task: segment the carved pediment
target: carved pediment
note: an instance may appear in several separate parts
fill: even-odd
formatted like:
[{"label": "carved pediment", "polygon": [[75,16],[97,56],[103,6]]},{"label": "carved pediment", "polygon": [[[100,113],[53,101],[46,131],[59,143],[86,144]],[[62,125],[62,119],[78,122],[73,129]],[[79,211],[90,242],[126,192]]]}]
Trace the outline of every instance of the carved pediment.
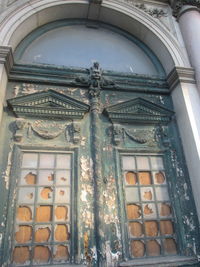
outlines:
[{"label": "carved pediment", "polygon": [[174,113],[174,112],[156,104],[146,100],[142,98],[137,98],[117,104],[111,106],[106,108],[103,112],[107,113],[112,122],[126,122],[131,123],[129,122],[138,123],[146,123],[150,124],[161,123],[166,123],[170,121],[171,117]]},{"label": "carved pediment", "polygon": [[77,100],[57,92],[53,90],[47,90],[49,91],[39,92],[14,98],[7,100],[9,106],[17,117],[35,117],[53,119],[79,119],[83,118],[84,114],[89,111],[89,106],[86,104]]}]

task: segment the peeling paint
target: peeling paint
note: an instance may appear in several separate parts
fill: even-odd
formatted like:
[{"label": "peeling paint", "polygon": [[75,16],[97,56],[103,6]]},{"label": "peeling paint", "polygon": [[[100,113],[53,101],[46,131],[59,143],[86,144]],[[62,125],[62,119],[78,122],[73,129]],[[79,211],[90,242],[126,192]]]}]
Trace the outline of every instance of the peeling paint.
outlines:
[{"label": "peeling paint", "polygon": [[119,256],[120,258],[121,252],[119,251],[115,252],[117,253],[112,253],[110,245],[110,241],[106,241],[105,246],[106,262],[106,267],[114,267],[118,266]]}]

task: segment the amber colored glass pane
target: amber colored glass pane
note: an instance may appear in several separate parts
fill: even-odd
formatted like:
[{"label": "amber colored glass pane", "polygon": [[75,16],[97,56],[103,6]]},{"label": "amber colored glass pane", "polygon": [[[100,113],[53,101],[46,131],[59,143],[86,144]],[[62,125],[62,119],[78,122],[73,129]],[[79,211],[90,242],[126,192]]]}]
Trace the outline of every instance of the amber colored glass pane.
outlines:
[{"label": "amber colored glass pane", "polygon": [[159,172],[155,173],[155,183],[157,184],[161,184],[165,183],[165,176],[163,172]]},{"label": "amber colored glass pane", "polygon": [[15,240],[19,243],[25,243],[31,240],[32,232],[32,227],[27,225],[22,225],[20,226],[19,226],[18,230],[15,234]]},{"label": "amber colored glass pane", "polygon": [[156,221],[145,221],[144,223],[145,227],[145,231],[147,236],[157,236],[158,234],[158,226]]},{"label": "amber colored glass pane", "polygon": [[151,177],[150,172],[139,172],[138,175],[139,183],[142,185],[148,185],[152,184],[151,179]]},{"label": "amber colored glass pane", "polygon": [[163,243],[165,254],[177,254],[177,250],[175,240],[171,238],[167,238],[169,239],[165,239]]},{"label": "amber colored glass pane", "polygon": [[63,224],[64,225],[60,224],[58,225],[56,225],[55,232],[55,240],[61,242],[63,242],[69,240],[69,237],[68,226]]},{"label": "amber colored glass pane", "polygon": [[128,205],[126,206],[127,210],[127,215],[128,219],[138,219],[141,215],[141,207],[139,205],[133,204]]},{"label": "amber colored glass pane", "polygon": [[171,214],[171,209],[170,205],[165,203],[161,203],[159,207],[160,216],[170,216]]},{"label": "amber colored glass pane", "polygon": [[143,257],[145,253],[145,247],[143,242],[142,241],[138,241],[138,240],[136,241],[132,241],[131,244],[131,252],[132,252],[131,254],[135,257]]},{"label": "amber colored glass pane", "polygon": [[63,245],[59,245],[55,247],[55,251],[54,258],[56,261],[63,261],[63,260],[65,261],[69,259],[69,251],[68,246]]},{"label": "amber colored glass pane", "polygon": [[126,183],[129,185],[136,185],[137,183],[137,178],[136,173],[132,172],[127,172],[125,175]]},{"label": "amber colored glass pane", "polygon": [[46,246],[36,246],[34,249],[34,255],[33,257],[35,262],[40,263],[46,263],[48,262],[51,255],[51,253],[48,247]]},{"label": "amber colored glass pane", "polygon": [[23,221],[27,222],[32,220],[32,212],[30,207],[25,206],[21,206],[17,208],[17,218],[19,221]]},{"label": "amber colored glass pane", "polygon": [[172,235],[174,231],[173,230],[173,225],[171,221],[169,220],[163,220],[165,221],[160,221],[160,230],[162,235]]},{"label": "amber colored glass pane", "polygon": [[142,227],[141,223],[137,222],[130,222],[129,225],[129,230],[131,235],[135,237],[139,237],[143,235]]},{"label": "amber colored glass pane", "polygon": [[37,228],[35,232],[35,242],[47,242],[49,240],[51,232],[49,227],[47,227],[41,226],[41,228],[37,226]]},{"label": "amber colored glass pane", "polygon": [[141,197],[142,201],[153,201],[154,199],[154,195],[152,187],[142,187],[141,190]]},{"label": "amber colored glass pane", "polygon": [[30,260],[30,252],[29,247],[15,247],[13,253],[13,262],[19,264],[23,264],[28,261]]},{"label": "amber colored glass pane", "polygon": [[21,178],[21,184],[24,185],[35,185],[36,183],[37,176],[35,171],[27,170],[26,171],[22,171]]},{"label": "amber colored glass pane", "polygon": [[55,214],[56,220],[62,220],[60,221],[67,220],[69,216],[68,214],[69,210],[67,206],[57,206],[55,209]]},{"label": "amber colored glass pane", "polygon": [[36,222],[47,222],[51,221],[52,217],[52,206],[38,206],[36,210]]},{"label": "amber colored glass pane", "polygon": [[151,240],[149,241],[148,241],[146,245],[147,249],[148,256],[159,256],[160,254],[160,246],[156,240]]}]

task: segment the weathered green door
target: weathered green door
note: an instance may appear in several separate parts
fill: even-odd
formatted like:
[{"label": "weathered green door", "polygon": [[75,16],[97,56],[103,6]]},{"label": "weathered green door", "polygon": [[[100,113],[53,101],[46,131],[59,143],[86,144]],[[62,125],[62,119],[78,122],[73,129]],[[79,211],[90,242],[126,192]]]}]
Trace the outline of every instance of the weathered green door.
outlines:
[{"label": "weathered green door", "polygon": [[[157,266],[159,262],[168,263],[169,259],[176,264],[195,262],[194,250],[198,249],[197,222],[190,186],[175,121],[173,108],[165,80],[106,72],[102,71],[96,62],[88,72],[68,74],[65,86],[59,84],[49,86],[41,83],[29,84],[18,82],[16,77],[10,80],[8,91],[8,106],[5,112],[5,124],[4,153],[11,155],[8,161],[2,159],[9,180],[5,184],[9,189],[7,201],[4,194],[5,216],[2,221],[6,226],[2,262],[2,266],[63,266],[75,264],[86,264],[90,266],[135,266],[142,266],[151,261]],[[15,90],[15,98],[10,94],[13,86]]]}]

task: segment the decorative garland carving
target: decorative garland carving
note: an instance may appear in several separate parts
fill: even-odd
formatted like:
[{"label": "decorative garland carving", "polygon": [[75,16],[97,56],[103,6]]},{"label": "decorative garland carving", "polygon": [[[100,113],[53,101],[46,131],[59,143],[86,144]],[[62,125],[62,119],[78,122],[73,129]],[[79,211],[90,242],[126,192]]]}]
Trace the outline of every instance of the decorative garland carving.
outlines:
[{"label": "decorative garland carving", "polygon": [[120,125],[113,125],[113,139],[115,144],[118,145],[119,145],[122,140],[124,140],[126,136],[132,140],[133,141],[139,144],[144,144],[148,143],[148,145],[151,145],[155,143],[155,131],[149,130],[138,129],[130,130],[123,126],[122,128]]},{"label": "decorative garland carving", "polygon": [[160,19],[162,17],[166,17],[167,15],[167,14],[163,9],[159,8],[149,8],[143,3],[135,3],[135,1],[133,0],[121,0],[119,1],[127,3],[142,10],[146,13],[153,17],[153,18]]},{"label": "decorative garland carving", "polygon": [[167,15],[166,11],[165,13],[163,9],[153,8],[147,8],[143,3],[141,4],[137,3],[136,5],[135,3],[135,7],[136,7],[142,10],[151,16],[158,19],[162,17],[166,17]]},{"label": "decorative garland carving", "polygon": [[65,128],[66,128],[66,124],[63,125],[59,123],[54,122],[50,123],[45,121],[40,121],[38,120],[31,124],[31,128],[36,134],[45,139],[54,139],[63,133]]}]

